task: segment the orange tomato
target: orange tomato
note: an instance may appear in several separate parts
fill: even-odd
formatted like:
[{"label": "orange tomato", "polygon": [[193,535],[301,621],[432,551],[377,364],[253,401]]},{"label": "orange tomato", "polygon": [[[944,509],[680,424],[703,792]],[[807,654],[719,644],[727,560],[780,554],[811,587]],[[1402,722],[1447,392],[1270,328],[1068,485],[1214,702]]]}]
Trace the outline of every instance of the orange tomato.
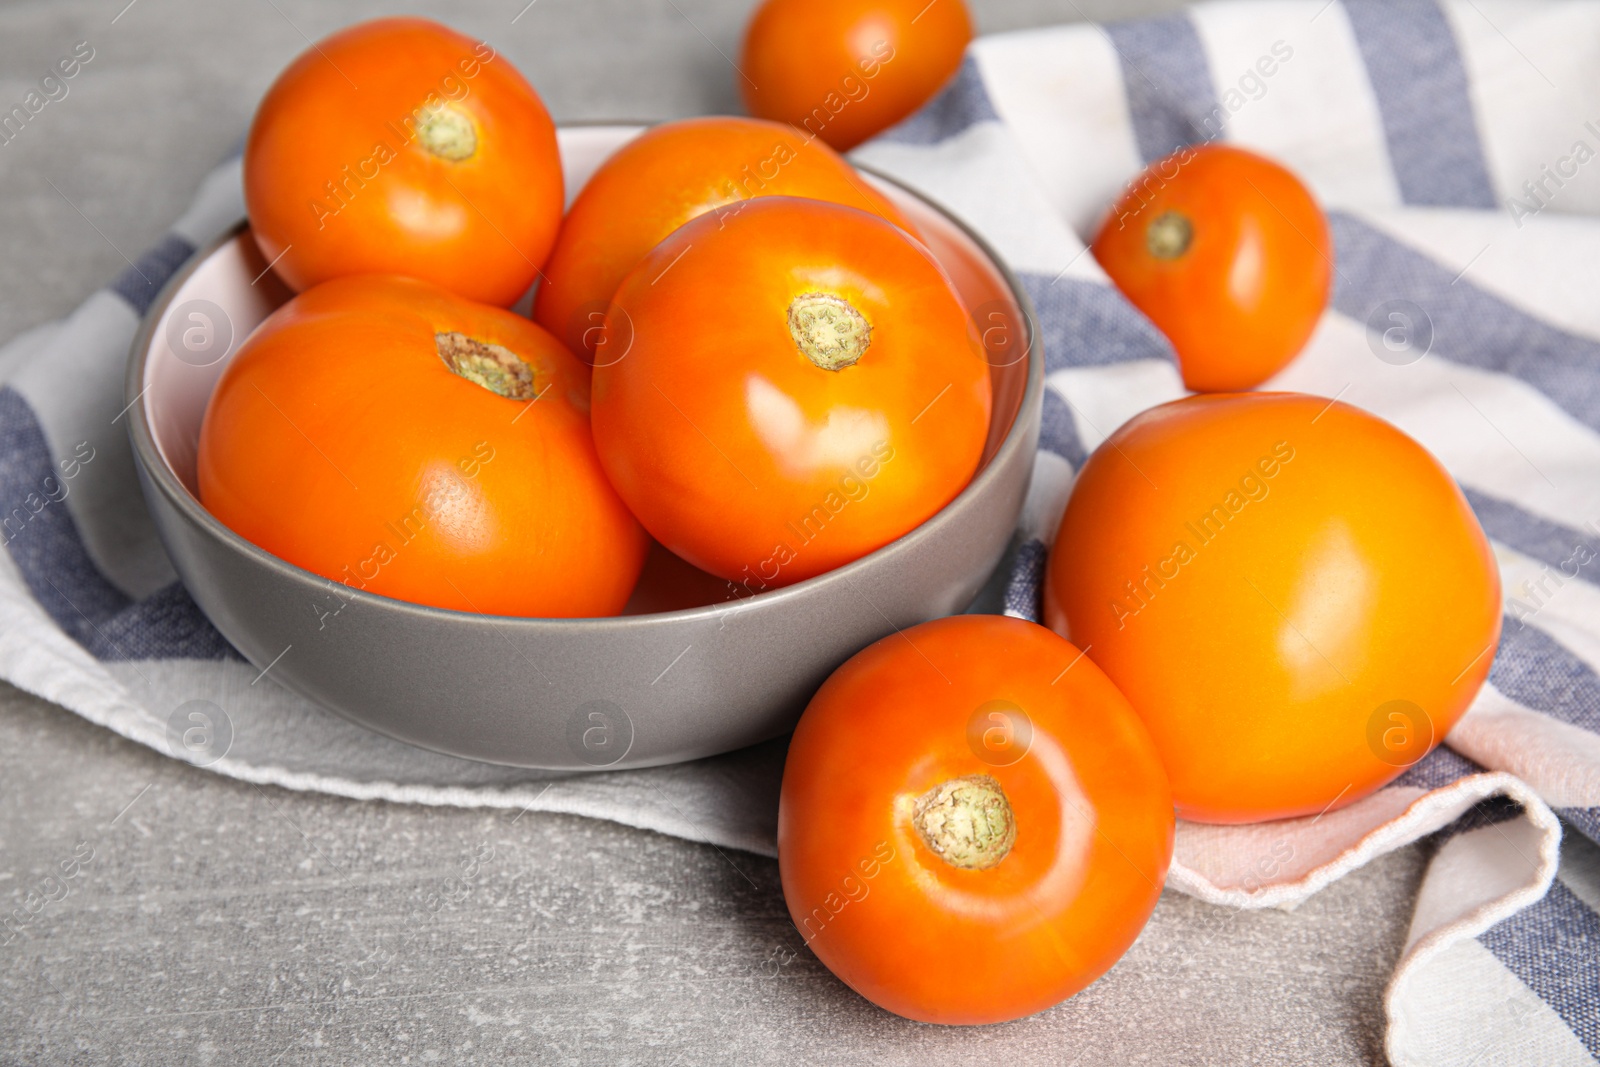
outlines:
[{"label": "orange tomato", "polygon": [[593,426],[602,461],[617,490],[659,542],[696,566],[754,591],[811,577],[865,555],[914,528],[958,495],[977,467],[987,433],[991,399],[989,372],[972,326],[946,276],[924,247],[876,216],[840,205],[788,197],[764,197],[697,218],[658,245],[623,282],[608,317],[594,376]]},{"label": "orange tomato", "polygon": [[512,65],[489,46],[422,18],[392,18],[360,23],[323,40],[295,60],[267,90],[252,124],[244,153],[244,196],[257,243],[280,276],[297,291],[335,277],[364,273],[404,274],[421,278],[474,300],[508,306],[529,289],[554,240],[563,204],[563,181],[553,125],[538,95]]},{"label": "orange tomato", "polygon": [[735,117],[708,117],[665,123],[647,130],[608,158],[579,193],[563,224],[536,297],[533,318],[582,356],[593,352],[608,305],[623,278],[656,245],[685,222],[715,208],[759,196],[790,195],[837,202],[877,214],[909,231],[913,228],[894,205],[827,146],[806,139],[780,124]]},{"label": "orange tomato", "polygon": [[1121,693],[1080,650],[1034,623],[996,616],[954,616],[917,626],[868,646],[834,673],[807,706],[790,744],[781,790],[778,832],[780,875],[790,915],[807,943],[830,970],[863,996],[889,1011],[924,1022],[975,1024],[1008,1020],[1038,1012],[1078,992],[1111,967],[1133,942],[1156,905],[1171,856],[1175,821],[1167,782],[1149,736]]},{"label": "orange tomato", "polygon": [[1501,626],[1499,575],[1486,538],[1453,479],[1426,450],[1394,427],[1350,405],[1295,393],[1195,396],[1147,410],[1122,426],[1086,461],[1069,499],[1049,564],[1044,605],[1048,624],[1084,649],[1121,689],[1150,728],[1168,771],[1181,817],[1228,824],[1315,814],[1365,797],[1425,755],[1464,713],[1488,673]]},{"label": "orange tomato", "polygon": [[647,540],[601,472],[588,424],[588,369],[546,332],[510,311],[471,302],[409,278],[368,275],[326,282],[289,301],[254,331],[221,376],[202,423],[198,462],[200,500],[219,520],[256,545],[333,582],[414,603],[492,615],[565,617],[615,614],[624,605],[642,566]]},{"label": "orange tomato", "polygon": [[1093,255],[1122,293],[1166,335],[1175,349],[1185,385],[1196,392],[1248,390],[1276,373],[1301,351],[1319,321],[1329,297],[1333,250],[1326,219],[1309,191],[1291,172],[1260,155],[1227,145],[1211,144],[1184,148],[1149,167],[1117,201],[1093,242]]},{"label": "orange tomato", "polygon": [[974,30],[965,4],[959,0],[767,0],[755,11],[743,43],[739,84],[748,110],[756,116],[786,122],[844,152],[904,119],[930,99],[957,71]]}]

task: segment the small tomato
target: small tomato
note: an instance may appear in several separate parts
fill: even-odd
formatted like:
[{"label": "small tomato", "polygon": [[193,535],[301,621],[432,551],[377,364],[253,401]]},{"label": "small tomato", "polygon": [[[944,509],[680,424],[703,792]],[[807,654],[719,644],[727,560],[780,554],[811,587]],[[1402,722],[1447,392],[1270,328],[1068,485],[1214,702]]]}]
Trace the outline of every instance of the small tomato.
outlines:
[{"label": "small tomato", "polygon": [[538,95],[516,69],[492,48],[423,18],[389,18],[357,24],[320,41],[286,68],[262,98],[247,139],[244,156],[244,196],[256,241],[279,275],[297,291],[332,278],[366,272],[415,276],[474,300],[508,306],[530,288],[555,239],[563,203],[563,180],[553,124]]},{"label": "small tomato", "polygon": [[1078,992],[1110,968],[1137,937],[1157,902],[1173,850],[1174,816],[1166,779],[1149,735],[1123,696],[1091,660],[1053,633],[1027,621],[995,616],[954,616],[917,626],[872,644],[838,669],[811,700],[793,736],[781,786],[778,835],[780,874],[789,913],[806,942],[829,969],[864,997],[896,1014],[925,1022],[975,1024],[1013,1019],[1043,1010]]},{"label": "small tomato", "polygon": [[988,431],[991,397],[989,369],[969,319],[946,274],[923,246],[877,216],[834,204],[790,197],[763,197],[696,218],[653,249],[620,286],[608,317],[594,374],[594,431],[602,461],[617,490],[659,542],[694,565],[753,591],[812,577],[873,551],[914,528],[958,495],[976,470]]},{"label": "small tomato", "polygon": [[936,93],[957,71],[974,30],[963,0],[765,0],[749,23],[743,45],[739,86],[752,115],[786,122],[844,152],[909,116]]},{"label": "small tomato", "polygon": [[831,149],[780,124],[736,117],[705,117],[661,124],[642,133],[607,159],[584,186],[565,218],[536,296],[533,318],[582,356],[592,354],[609,304],[623,278],[648,252],[681,225],[710,210],[759,196],[788,195],[836,202],[874,213],[911,232],[912,227],[896,207]]},{"label": "small tomato", "polygon": [[1185,385],[1196,392],[1246,391],[1274,375],[1302,350],[1319,321],[1329,297],[1334,252],[1327,222],[1311,193],[1290,171],[1260,155],[1227,145],[1211,144],[1184,148],[1147,168],[1115,204],[1092,244],[1093,255],[1122,293],[1164,333],[1174,347]]},{"label": "small tomato", "polygon": [[198,460],[199,499],[220,521],[257,546],[332,581],[414,603],[493,615],[571,617],[615,614],[624,606],[642,565],[648,540],[600,471],[588,423],[588,369],[546,332],[510,311],[471,302],[409,278],[365,275],[329,282],[306,291],[272,314],[252,333],[220,377],[202,423]]}]

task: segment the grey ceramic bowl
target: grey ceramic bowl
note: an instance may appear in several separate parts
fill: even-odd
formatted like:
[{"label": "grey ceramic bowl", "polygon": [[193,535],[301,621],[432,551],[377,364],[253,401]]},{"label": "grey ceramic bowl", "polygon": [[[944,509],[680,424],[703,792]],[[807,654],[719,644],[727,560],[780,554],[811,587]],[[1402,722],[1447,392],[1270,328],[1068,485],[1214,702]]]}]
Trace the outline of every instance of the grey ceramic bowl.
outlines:
[{"label": "grey ceramic bowl", "polygon": [[[491,617],[420,606],[350,589],[289,564],[235,535],[200,506],[195,489],[195,445],[208,396],[241,339],[290,294],[267,268],[244,225],[194,258],[165,288],[134,342],[127,378],[131,438],[145,497],[174,566],[194,599],[232,644],[273,680],[359,724],[424,748],[493,763],[557,769],[596,769],[666,764],[735,749],[785,733],[826,676],[859,648],[898,629],[960,610],[972,600],[1006,549],[1028,486],[1039,428],[1044,364],[1026,295],[992,252],[942,209],[885,179],[873,178],[920,227],[976,317],[993,331],[994,421],[978,476],[948,507],[909,534],[852,564],[783,589],[726,602],[726,585],[656,549],[625,616],[577,620]],[[577,190],[601,161],[640,128],[590,125],[560,131],[569,192]]]}]

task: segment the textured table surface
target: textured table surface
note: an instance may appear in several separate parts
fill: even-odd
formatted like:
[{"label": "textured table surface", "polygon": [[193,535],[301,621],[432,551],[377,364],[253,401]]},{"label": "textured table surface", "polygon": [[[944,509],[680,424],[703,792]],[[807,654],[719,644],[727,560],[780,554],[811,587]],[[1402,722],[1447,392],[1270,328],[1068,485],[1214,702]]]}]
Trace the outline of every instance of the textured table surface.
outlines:
[{"label": "textured table surface", "polygon": [[[1168,892],[1135,948],[1103,980],[1059,1008],[1006,1026],[961,1030],[906,1023],[858,999],[806,952],[785,915],[774,862],[599,822],[566,817],[396,807],[257,788],[173,762],[0,683],[0,906],[9,911],[45,872],[76,851],[94,850],[74,888],[0,952],[0,1062],[259,1065],[431,1063],[740,1063],[1361,1064],[1382,1062],[1382,992],[1404,937],[1426,851],[1409,847],[1336,884],[1294,913],[1229,913]],[[305,0],[36,0],[0,5],[0,101],[10,102],[75,42],[89,39],[97,54],[70,90],[0,154],[0,340],[70,309],[159,236],[186,204],[198,179],[238,141],[256,100],[278,68],[313,39],[346,22],[412,5],[320,4]],[[440,5],[428,12],[492,41],[530,76],[559,120],[658,118],[735,109],[731,56],[748,6],[739,0],[511,0]],[[981,31],[1145,13],[1172,4],[1034,0],[972,0]]]}]

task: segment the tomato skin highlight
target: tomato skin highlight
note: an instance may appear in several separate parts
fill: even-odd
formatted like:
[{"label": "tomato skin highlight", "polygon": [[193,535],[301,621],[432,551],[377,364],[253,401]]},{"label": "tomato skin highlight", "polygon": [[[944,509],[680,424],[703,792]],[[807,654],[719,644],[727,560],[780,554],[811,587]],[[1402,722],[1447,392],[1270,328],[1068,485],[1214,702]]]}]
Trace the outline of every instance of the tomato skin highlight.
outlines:
[{"label": "tomato skin highlight", "polygon": [[914,234],[914,227],[892,203],[830,148],[782,124],[742,117],[712,116],[663,123],[646,130],[609,157],[582,187],[564,221],[535,298],[533,318],[581,356],[592,354],[608,304],[624,278],[652,248],[685,223],[709,211],[762,195],[799,196],[843,204],[876,214]]},{"label": "tomato skin highlight", "polygon": [[[197,471],[201,503],[234,532],[288,562],[350,587],[419,604],[491,615],[562,617],[613,615],[622,609],[638,576],[647,546],[644,533],[605,479],[595,452],[587,415],[588,371],[552,337],[518,314],[465,300],[412,279],[369,275],[338,279],[306,291],[269,316],[246,340],[217,383],[202,424]],[[504,397],[453,371],[441,358],[440,335],[456,335],[510,350],[528,366],[532,401]]]},{"label": "tomato skin highlight", "polygon": [[1487,539],[1455,481],[1426,450],[1393,426],[1345,403],[1293,393],[1200,395],[1158,406],[1126,422],[1086,462],[1069,498],[1048,567],[1044,602],[1047,624],[1088,651],[1145,720],[1167,767],[1180,817],[1203,822],[1238,823],[1317,814],[1361,800],[1427,754],[1464,714],[1488,673],[1501,628],[1501,580]]},{"label": "tomato skin highlight", "polygon": [[[946,1024],[988,1024],[1033,1014],[1075,994],[1110,968],[1134,941],[1156,905],[1171,857],[1174,822],[1167,782],[1149,735],[1120,692],[1079,650],[1037,624],[996,616],[954,616],[913,627],[865,648],[831,676],[809,704],[791,741],[781,790],[778,837],[780,872],[789,913],[807,943],[832,972],[873,1003],[909,1019]],[[942,781],[985,775],[1000,785],[1015,816],[1015,843],[999,863],[986,869],[959,869],[932,849],[914,824],[915,801]],[[1010,748],[980,739],[994,707],[1009,708]],[[1024,746],[1017,710],[1026,717],[1028,739]]]},{"label": "tomato skin highlight", "polygon": [[[908,532],[950,502],[973,477],[987,436],[991,404],[990,372],[970,319],[942,269],[922,245],[877,217],[848,207],[793,197],[761,197],[690,222],[653,250],[620,287],[606,322],[608,334],[623,328],[631,346],[594,366],[593,425],[601,459],[618,492],[657,540],[687,561],[752,593],[793,583],[855,560]],[[839,314],[838,326],[853,321],[864,350],[855,364],[826,370],[803,353],[795,314]]]},{"label": "tomato skin highlight", "polygon": [[275,271],[296,291],[341,276],[368,273],[412,275],[477,301],[508,307],[529,289],[554,241],[564,203],[563,180],[553,122],[536,92],[506,59],[488,46],[424,18],[385,18],[357,24],[320,41],[285,68],[264,96],[252,122],[244,153],[244,197],[256,241]]},{"label": "tomato skin highlight", "polygon": [[764,0],[748,24],[742,48],[738,85],[750,114],[783,122],[844,152],[906,118],[928,101],[958,70],[974,31],[969,12],[960,0],[772,0]]},{"label": "tomato skin highlight", "polygon": [[1327,220],[1308,189],[1290,171],[1258,154],[1226,144],[1188,146],[1147,168],[1114,205],[1092,244],[1093,255],[1122,293],[1166,335],[1176,351],[1185,387],[1198,392],[1247,391],[1277,373],[1305,347],[1329,300],[1334,254]]}]

